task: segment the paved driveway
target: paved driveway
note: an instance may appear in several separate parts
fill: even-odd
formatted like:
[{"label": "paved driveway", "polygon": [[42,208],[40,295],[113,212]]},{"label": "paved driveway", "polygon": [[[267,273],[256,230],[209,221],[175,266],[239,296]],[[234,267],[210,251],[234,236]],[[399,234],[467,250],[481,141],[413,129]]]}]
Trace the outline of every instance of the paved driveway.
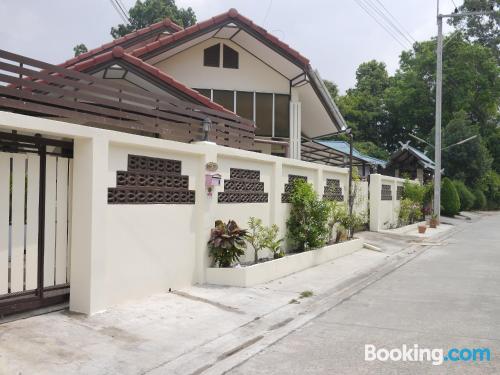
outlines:
[{"label": "paved driveway", "polygon": [[[301,328],[263,351],[230,372],[231,375],[272,374],[500,374],[500,214],[496,213],[461,227],[461,231],[438,246],[432,247],[418,257]],[[445,362],[441,365],[433,365],[429,362],[364,361],[365,344],[371,344],[379,348],[401,348],[403,344],[410,346],[417,344],[421,348],[443,348],[445,353],[451,348],[490,348],[492,361],[474,362]]]}]

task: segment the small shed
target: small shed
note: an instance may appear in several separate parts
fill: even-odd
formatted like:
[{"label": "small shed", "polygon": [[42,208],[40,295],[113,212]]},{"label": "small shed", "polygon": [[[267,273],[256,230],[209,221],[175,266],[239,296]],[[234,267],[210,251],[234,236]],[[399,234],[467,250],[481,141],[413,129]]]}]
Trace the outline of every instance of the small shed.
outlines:
[{"label": "small shed", "polygon": [[402,147],[392,154],[385,170],[384,174],[392,176],[399,177],[407,175],[410,179],[417,179],[423,183],[432,180],[435,168],[435,163],[426,153],[413,147],[408,142],[400,146]]}]

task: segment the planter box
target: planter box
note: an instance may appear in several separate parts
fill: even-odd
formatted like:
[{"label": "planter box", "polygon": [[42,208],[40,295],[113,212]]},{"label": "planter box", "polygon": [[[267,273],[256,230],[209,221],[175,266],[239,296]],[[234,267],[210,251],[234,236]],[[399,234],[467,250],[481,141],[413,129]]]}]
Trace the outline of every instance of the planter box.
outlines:
[{"label": "planter box", "polygon": [[332,260],[352,253],[363,248],[363,243],[361,239],[353,239],[353,240],[333,245],[326,246],[322,248],[291,255],[278,259],[245,267],[237,268],[208,268],[206,274],[206,283],[210,284],[243,287],[248,287],[274,280],[285,276]]}]

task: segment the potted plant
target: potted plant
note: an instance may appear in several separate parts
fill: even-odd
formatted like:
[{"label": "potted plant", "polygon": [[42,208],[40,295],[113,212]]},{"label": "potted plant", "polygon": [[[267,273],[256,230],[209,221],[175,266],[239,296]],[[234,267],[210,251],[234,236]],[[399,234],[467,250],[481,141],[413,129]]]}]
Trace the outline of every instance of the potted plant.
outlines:
[{"label": "potted plant", "polygon": [[426,230],[427,226],[425,224],[422,224],[418,225],[418,233],[423,234],[427,231]]},{"label": "potted plant", "polygon": [[436,214],[432,214],[429,222],[430,228],[436,228],[438,226],[439,222]]},{"label": "potted plant", "polygon": [[211,231],[210,238],[208,242],[209,250],[209,254],[213,259],[213,263],[221,267],[231,267],[231,263],[238,261],[240,256],[241,256],[245,253],[246,245],[245,239],[247,234],[247,231],[238,227],[237,223],[233,220],[229,220],[227,224],[223,223],[221,220],[216,220],[215,227]]}]

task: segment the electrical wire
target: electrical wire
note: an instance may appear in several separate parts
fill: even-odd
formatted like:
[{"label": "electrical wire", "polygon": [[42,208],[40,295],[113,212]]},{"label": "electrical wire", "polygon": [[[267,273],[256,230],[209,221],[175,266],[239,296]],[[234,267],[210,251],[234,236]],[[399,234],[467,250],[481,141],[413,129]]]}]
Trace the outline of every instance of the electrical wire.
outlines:
[{"label": "electrical wire", "polygon": [[393,16],[393,14],[386,8],[381,0],[376,0],[382,7],[386,12],[399,26],[415,43],[416,41],[403,25],[399,22],[397,18]]},{"label": "electrical wire", "polygon": [[126,18],[128,20],[130,18],[125,6],[121,0],[115,0],[120,9],[122,13]]},{"label": "electrical wire", "polygon": [[405,49],[407,48],[407,45],[403,44],[403,42],[398,39],[396,35],[381,22],[379,20],[366,6],[365,4],[360,1],[362,0],[354,0],[360,8],[364,10],[377,24],[381,27],[399,44]]},{"label": "electrical wire", "polygon": [[370,0],[364,0],[386,23],[390,28],[402,37],[411,45],[412,45],[412,40],[406,36],[404,32],[396,25],[392,22],[390,18]]},{"label": "electrical wire", "polygon": [[116,0],[110,0],[111,3],[113,7],[120,17],[124,22],[124,23],[128,24],[129,22],[128,18],[123,14],[118,6],[115,1]]}]

